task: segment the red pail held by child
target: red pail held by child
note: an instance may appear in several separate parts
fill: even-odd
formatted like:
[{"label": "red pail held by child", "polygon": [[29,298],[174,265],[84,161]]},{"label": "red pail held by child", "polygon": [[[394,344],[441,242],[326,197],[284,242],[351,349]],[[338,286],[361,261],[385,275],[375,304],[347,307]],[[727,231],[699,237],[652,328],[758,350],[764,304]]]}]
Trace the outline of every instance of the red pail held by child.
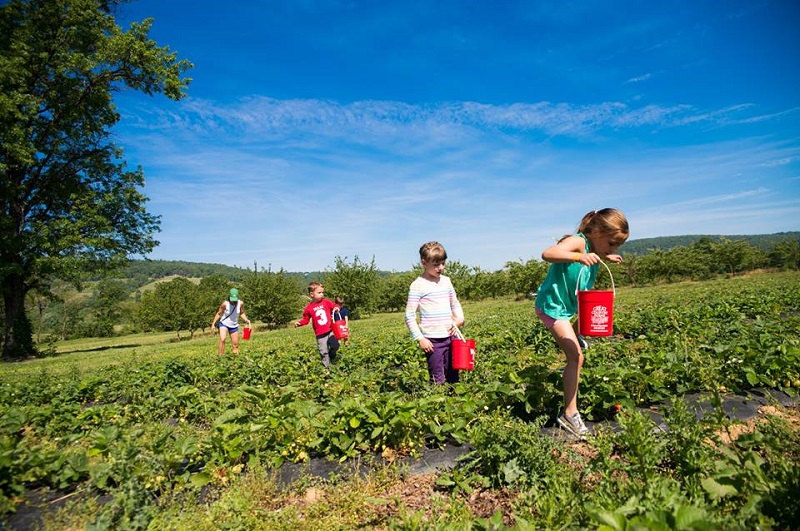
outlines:
[{"label": "red pail held by child", "polygon": [[336,318],[335,317],[338,312],[339,314],[338,320],[334,320],[332,324],[333,333],[336,339],[345,339],[349,338],[349,328],[345,320],[341,316],[341,314],[338,308],[335,308],[332,312],[332,318]]},{"label": "red pail held by child", "polygon": [[456,335],[451,342],[452,364],[452,368],[456,370],[474,370],[476,343],[474,339],[465,339],[456,326]]},{"label": "red pail held by child", "polygon": [[252,328],[248,326],[248,327],[243,328],[243,339],[245,340],[249,340],[251,336]]},{"label": "red pail held by child", "polygon": [[612,290],[578,290],[582,273],[589,266],[584,266],[579,274],[576,289],[578,304],[579,333],[584,336],[609,336],[613,334],[613,306],[615,295],[615,287],[613,277],[609,268],[605,263],[601,262],[608,271],[611,278]]}]

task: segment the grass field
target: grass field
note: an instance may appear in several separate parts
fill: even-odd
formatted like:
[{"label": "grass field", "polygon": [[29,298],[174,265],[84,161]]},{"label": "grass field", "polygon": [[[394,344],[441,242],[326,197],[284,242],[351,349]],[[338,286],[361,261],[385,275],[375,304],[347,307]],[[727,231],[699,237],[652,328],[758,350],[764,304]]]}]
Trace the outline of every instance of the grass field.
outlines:
[{"label": "grass field", "polygon": [[[309,328],[254,331],[253,340],[242,341],[240,356],[216,356],[216,338],[207,333],[193,340],[176,342],[174,335],[125,336],[112,341],[79,341],[61,345],[56,357],[0,365],[0,509],[10,527],[29,517],[43,519],[45,529],[275,529],[581,529],[585,528],[624,529],[784,529],[800,519],[800,436],[796,410],[774,404],[748,426],[739,426],[718,409],[699,422],[679,398],[688,392],[734,393],[757,387],[781,390],[795,397],[800,378],[800,273],[771,273],[706,282],[619,290],[615,306],[615,336],[593,340],[583,371],[579,403],[586,419],[616,421],[621,429],[601,431],[582,444],[550,436],[547,430],[561,406],[560,373],[564,358],[533,313],[530,301],[497,300],[465,304],[465,334],[477,340],[476,369],[462,372],[462,382],[454,386],[430,387],[423,357],[409,338],[401,314],[378,314],[352,323],[353,340],[326,378]],[[409,475],[403,460],[435,448],[464,444],[472,448],[470,461],[452,470],[420,476]],[[368,474],[304,475],[288,483],[282,479],[288,466],[303,471],[321,462],[370,464]],[[667,433],[658,431],[642,409],[666,404]]]}]

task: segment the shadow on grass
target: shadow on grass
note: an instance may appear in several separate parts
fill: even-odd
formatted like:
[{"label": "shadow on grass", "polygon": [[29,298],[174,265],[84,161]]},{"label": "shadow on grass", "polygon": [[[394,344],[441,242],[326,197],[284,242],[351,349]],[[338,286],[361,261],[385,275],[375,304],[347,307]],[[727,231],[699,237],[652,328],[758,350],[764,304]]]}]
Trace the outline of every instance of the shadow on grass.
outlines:
[{"label": "shadow on grass", "polygon": [[56,357],[62,355],[75,353],[88,352],[96,352],[117,349],[132,348],[141,347],[145,345],[142,343],[127,343],[125,344],[120,344],[100,346],[95,347],[77,348],[61,351],[55,354]]}]

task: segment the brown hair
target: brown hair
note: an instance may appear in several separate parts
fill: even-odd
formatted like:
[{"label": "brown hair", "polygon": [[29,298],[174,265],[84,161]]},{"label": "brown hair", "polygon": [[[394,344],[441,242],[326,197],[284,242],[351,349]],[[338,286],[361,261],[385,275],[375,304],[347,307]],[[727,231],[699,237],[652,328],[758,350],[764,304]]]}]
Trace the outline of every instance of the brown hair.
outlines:
[{"label": "brown hair", "polygon": [[334,300],[335,300],[335,302],[339,304],[343,304],[345,300],[343,296],[341,295],[337,295]]},{"label": "brown hair", "polygon": [[422,245],[419,250],[421,260],[431,263],[441,263],[447,260],[447,254],[443,246],[439,242],[431,241]]},{"label": "brown hair", "polygon": [[321,282],[313,281],[309,283],[308,288],[308,294],[312,294],[314,290],[318,287],[322,286]]},{"label": "brown hair", "polygon": [[628,222],[624,214],[619,210],[612,208],[604,208],[604,209],[592,211],[584,215],[576,231],[585,235],[613,235],[618,234],[624,242],[629,237],[629,227]]}]

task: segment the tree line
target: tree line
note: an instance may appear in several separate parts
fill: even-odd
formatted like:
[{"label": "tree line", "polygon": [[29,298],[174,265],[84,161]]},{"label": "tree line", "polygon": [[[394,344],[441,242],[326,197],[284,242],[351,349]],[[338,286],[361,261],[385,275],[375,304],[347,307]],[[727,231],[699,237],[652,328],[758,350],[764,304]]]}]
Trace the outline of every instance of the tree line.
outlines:
[{"label": "tree line", "polygon": [[[205,271],[197,284],[184,278],[158,284],[152,293],[139,290],[140,285],[106,276],[129,263],[130,256],[145,256],[158,245],[155,235],[160,229],[160,218],[146,210],[145,177],[142,167],[129,168],[112,130],[121,117],[114,104],[115,94],[125,89],[178,101],[187,95],[191,62],[150,38],[151,18],[120,28],[114,15],[123,0],[7,0],[0,3],[0,275],[2,360],[34,356],[55,339],[157,330],[193,333],[202,327],[233,279],[248,302],[248,314],[269,326],[281,326],[302,308],[305,275],[255,268],[229,279],[214,270]],[[764,251],[740,240],[704,240],[685,247],[633,255],[614,273],[622,286],[732,274],[763,267],[797,269],[797,238]],[[370,263],[337,257],[335,267],[322,275],[330,294],[344,294],[355,317],[377,311],[397,311],[403,307],[407,287],[417,271],[383,274]],[[537,260],[510,262],[502,270],[492,272],[452,262],[448,270],[463,300],[533,293],[547,268]]]},{"label": "tree line", "polygon": [[[78,292],[63,283],[61,295],[46,297],[32,291],[26,305],[40,350],[47,351],[54,341],[82,337],[107,337],[132,333],[173,331],[178,338],[190,336],[209,327],[213,314],[230,287],[237,287],[247,306],[247,314],[262,327],[271,328],[284,326],[298,318],[308,299],[306,295],[307,275],[259,268],[244,269],[235,281],[217,273],[192,281],[184,276],[162,281],[146,292],[139,289],[137,275],[127,279],[107,278],[96,281],[89,290]],[[677,246],[667,250],[656,249],[641,255],[623,253],[625,260],[620,264],[609,264],[616,286],[637,286],[693,280],[704,280],[726,275],[736,275],[759,269],[800,270],[800,238],[779,241],[772,249],[764,250],[740,240],[701,238],[686,246]],[[385,273],[376,269],[374,257],[370,262],[336,256],[334,268],[317,274],[313,279],[324,282],[329,296],[343,295],[354,320],[375,312],[398,312],[404,309],[409,285],[421,272],[419,266],[404,272]],[[531,297],[547,273],[548,264],[540,260],[506,262],[502,270],[490,271],[453,261],[448,263],[446,273],[452,280],[461,300],[470,301],[501,297]],[[611,279],[602,271],[598,274],[597,287],[610,287]]]}]

